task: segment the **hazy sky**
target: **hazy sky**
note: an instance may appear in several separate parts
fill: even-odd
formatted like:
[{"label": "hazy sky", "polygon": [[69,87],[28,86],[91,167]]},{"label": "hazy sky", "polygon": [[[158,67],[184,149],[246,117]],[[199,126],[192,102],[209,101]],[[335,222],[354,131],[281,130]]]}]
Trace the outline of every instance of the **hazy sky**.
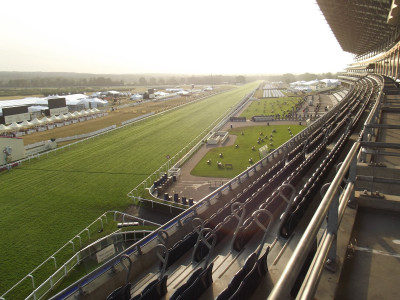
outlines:
[{"label": "hazy sky", "polygon": [[342,71],[352,60],[353,56],[342,51],[314,0],[204,0],[200,1],[182,0],[114,0],[110,1],[92,0],[15,0],[0,2],[1,15],[0,22],[0,71],[55,71],[101,73],[119,73],[166,72],[196,74],[224,74],[326,72]]}]

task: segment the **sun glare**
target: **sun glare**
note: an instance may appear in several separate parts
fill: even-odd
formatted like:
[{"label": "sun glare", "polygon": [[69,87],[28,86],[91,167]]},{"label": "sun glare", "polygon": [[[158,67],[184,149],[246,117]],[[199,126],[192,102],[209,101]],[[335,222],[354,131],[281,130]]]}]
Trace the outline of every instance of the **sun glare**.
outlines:
[{"label": "sun glare", "polygon": [[351,61],[352,56],[341,51],[339,46],[314,1],[256,1],[212,1],[192,2],[175,0],[167,1],[127,1],[117,0],[110,3],[95,1],[77,1],[59,2],[40,0],[36,1],[9,1],[1,4],[2,11],[8,11],[0,20],[0,33],[3,39],[0,51],[0,64],[3,71],[58,71],[108,73],[166,72],[177,73],[257,73],[316,72],[337,71]]}]

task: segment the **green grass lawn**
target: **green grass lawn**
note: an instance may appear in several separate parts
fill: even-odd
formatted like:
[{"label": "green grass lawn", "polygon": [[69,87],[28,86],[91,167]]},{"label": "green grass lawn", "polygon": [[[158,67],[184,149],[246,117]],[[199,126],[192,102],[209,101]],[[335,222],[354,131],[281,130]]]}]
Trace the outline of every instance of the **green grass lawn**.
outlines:
[{"label": "green grass lawn", "polygon": [[298,102],[301,101],[301,97],[284,97],[280,98],[267,98],[259,100],[252,101],[248,107],[242,113],[239,117],[246,117],[247,119],[251,119],[251,117],[255,116],[270,115],[274,115],[278,114],[282,117],[286,115],[287,113],[291,112],[293,107],[295,107]]},{"label": "green grass lawn", "polygon": [[[264,145],[268,145],[269,149],[275,149],[291,138],[288,129],[290,127],[292,134],[295,135],[304,129],[306,126],[294,125],[272,125],[270,126],[260,126],[237,128],[229,131],[230,135],[234,135],[237,136],[235,143],[231,146],[214,148],[207,152],[207,153],[195,167],[191,172],[192,175],[199,176],[213,177],[232,178],[244,171],[248,167],[258,161],[260,157],[258,149]],[[218,167],[217,163],[218,161],[225,165],[226,164],[232,164],[232,169],[226,167],[222,168]],[[261,140],[258,144],[258,138],[264,139],[264,141]],[[271,133],[273,141],[269,140]],[[252,158],[252,163],[248,161]],[[272,133],[273,129],[277,132]],[[206,161],[211,160],[210,164]],[[220,157],[220,153],[222,153],[222,157]]]},{"label": "green grass lawn", "polygon": [[[71,147],[64,151],[60,151],[23,165],[9,172],[0,173],[0,220],[1,236],[0,251],[1,255],[0,266],[0,295],[28,273],[108,209],[124,211],[131,202],[126,194],[167,161],[165,158],[168,153],[171,157],[209,126],[217,118],[229,108],[233,106],[259,84],[255,82],[230,91],[155,117]],[[41,283],[35,282],[36,287]]]}]

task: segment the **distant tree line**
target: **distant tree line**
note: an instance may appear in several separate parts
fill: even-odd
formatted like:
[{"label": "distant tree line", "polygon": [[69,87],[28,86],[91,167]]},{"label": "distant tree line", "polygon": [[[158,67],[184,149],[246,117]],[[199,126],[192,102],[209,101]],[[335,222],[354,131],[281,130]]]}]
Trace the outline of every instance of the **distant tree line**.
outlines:
[{"label": "distant tree line", "polygon": [[228,84],[237,84],[237,83],[241,84],[246,83],[246,77],[242,75],[237,76],[221,75],[215,75],[197,76],[191,75],[193,76],[183,76],[177,77],[179,76],[159,77],[149,77],[141,76],[138,81],[138,85],[171,85],[190,84],[205,85]]},{"label": "distant tree line", "polygon": [[0,87],[7,88],[55,88],[78,87],[110,87],[114,86],[118,87],[129,86],[160,86],[167,85],[171,86],[182,85],[189,85],[193,84],[198,85],[238,84],[249,82],[256,80],[279,81],[286,83],[302,80],[308,81],[316,79],[333,78],[337,78],[337,74],[330,73],[315,74],[311,73],[297,74],[290,73],[274,75],[216,75],[212,74],[206,75],[193,75],[155,74],[128,74],[124,75],[116,74],[107,74],[107,76],[95,76],[94,74],[68,73],[25,72],[0,72]]},{"label": "distant tree line", "polygon": [[115,75],[95,77],[82,77],[82,75],[77,73],[75,77],[69,73],[64,76],[55,76],[51,73],[49,77],[44,77],[42,73],[38,73],[38,76],[34,76],[34,73],[26,73],[10,72],[10,75],[5,72],[0,72],[0,87],[7,88],[50,88],[79,87],[94,87],[127,86],[137,85],[142,86],[172,85],[191,84],[203,85],[230,84],[241,84],[246,83],[247,79],[242,75],[222,75],[182,76],[167,75],[163,76],[133,74],[129,75]]},{"label": "distant tree line", "polygon": [[17,88],[47,88],[74,87],[97,86],[124,86],[125,84],[123,80],[119,80],[117,81],[110,78],[103,77],[85,78],[69,78],[58,77],[54,78],[47,78],[17,79],[11,79],[7,81],[4,80],[0,81],[0,87]]}]

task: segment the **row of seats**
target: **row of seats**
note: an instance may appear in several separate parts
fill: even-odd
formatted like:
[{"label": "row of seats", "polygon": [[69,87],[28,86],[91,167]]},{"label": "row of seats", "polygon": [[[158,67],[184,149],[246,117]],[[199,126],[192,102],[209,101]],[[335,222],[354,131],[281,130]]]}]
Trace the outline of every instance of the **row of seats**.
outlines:
[{"label": "row of seats", "polygon": [[[288,164],[282,167],[276,174],[260,187],[258,187],[260,185],[250,185],[246,192],[246,193],[256,190],[251,195],[252,196],[246,198],[242,197],[242,198],[247,199],[243,202],[245,209],[242,213],[245,213],[245,216],[251,214],[258,205],[265,199],[264,195],[276,189],[291,170],[303,160],[303,155],[298,153],[298,156]],[[231,238],[233,234],[234,230],[237,226],[237,222],[234,217],[231,215],[225,218],[224,220],[219,223],[210,222],[215,220],[219,221],[219,219],[211,215],[210,221],[206,222],[206,227],[213,226],[216,231],[217,239],[216,243],[220,242],[224,238]],[[204,245],[205,244],[201,242],[194,256],[197,261],[201,260],[208,252],[208,248]],[[230,202],[227,208],[230,208],[231,203]],[[255,190],[257,188],[259,189]]]},{"label": "row of seats", "polygon": [[[325,149],[325,145],[322,143],[324,134],[320,133],[319,135],[315,137],[310,144],[313,145],[308,149],[313,149],[318,148],[308,156],[306,160],[301,163],[291,174],[285,181],[285,183],[288,183],[294,186],[296,186],[310,166],[315,163],[315,162]],[[253,235],[261,229],[257,226],[252,217],[249,217],[243,224],[234,242],[234,249],[238,251],[243,248]],[[282,202],[277,189],[273,190],[275,191],[270,191],[270,195],[265,202],[260,205],[258,209],[266,209],[270,211],[274,211]],[[259,221],[265,225],[268,224],[269,220],[268,216],[264,215],[260,215]],[[331,120],[338,119],[334,115]],[[314,184],[314,188],[318,186],[317,184]],[[283,190],[283,194],[285,194],[285,190]],[[339,123],[337,126],[341,126]],[[309,182],[312,182],[312,178]],[[290,195],[284,195],[287,197]]]},{"label": "row of seats", "polygon": [[[245,189],[230,201],[224,205],[224,207],[219,210],[204,222],[204,227],[209,228],[216,228],[217,244],[223,238],[232,233],[232,228],[235,228],[236,224],[235,218],[231,214],[231,205],[236,202],[242,203],[251,196],[251,189],[258,188],[275,173],[284,166],[284,162],[279,162],[266,171],[263,175],[259,177]],[[192,248],[197,241],[198,235],[195,230],[185,236],[182,240],[177,242],[169,251],[169,257],[167,267],[171,265],[184,254]],[[202,242],[198,247],[194,257],[196,261],[200,261],[208,253],[208,249]]]},{"label": "row of seats", "polygon": [[[301,144],[289,153],[290,161],[285,165],[283,161],[276,164],[251,184],[233,199],[204,222],[204,226],[208,228],[215,228],[215,237],[218,242],[227,237],[231,236],[237,222],[234,216],[230,212],[231,205],[236,202],[244,203],[248,215],[261,203],[261,208],[265,199],[264,195],[272,192],[275,199],[278,196],[276,187],[280,185],[284,179],[289,179],[293,184],[307,169],[305,165],[305,161],[309,164],[313,163],[323,149],[323,147],[318,147],[309,158],[304,161],[304,154],[299,152],[302,150]],[[185,299],[199,295],[199,291],[204,291],[212,282],[212,278],[206,276],[206,270],[199,269],[192,274],[188,281],[175,292],[171,299]],[[193,247],[198,237],[198,232],[194,230],[179,241],[169,250],[169,258],[167,263],[167,267],[171,266],[179,258]],[[194,254],[194,260],[199,261],[207,255],[209,250],[207,246],[202,242],[200,242]],[[243,275],[243,282],[240,284],[247,287],[244,278],[249,278],[261,273],[257,271],[249,272],[247,263],[247,268],[243,269],[233,280],[233,282],[238,281]],[[323,136],[321,129],[311,135],[312,141],[312,145],[317,145],[322,142]],[[248,288],[233,290],[231,285],[224,295],[230,294],[228,297],[242,295]],[[141,294],[141,297],[150,295],[149,290],[154,291],[153,284],[149,289],[145,289],[148,294]],[[207,270],[212,270],[212,263]],[[211,280],[205,280],[205,278],[211,278]],[[260,220],[264,217],[260,215]],[[266,260],[267,252],[264,257]],[[201,276],[199,272],[203,272]],[[210,240],[213,237],[209,236]],[[251,282],[256,282],[252,279]]]},{"label": "row of seats", "polygon": [[[293,186],[297,185],[298,183],[307,171],[319,156],[325,149],[325,144],[322,144],[313,152],[294,169],[285,179],[282,184],[290,184]],[[240,251],[252,237],[255,234],[261,230],[254,220],[251,215],[243,224],[239,230],[234,242],[234,248],[236,251]],[[269,211],[276,211],[277,208],[282,205],[282,199],[279,193],[279,189],[276,188],[269,193],[261,195],[263,200],[258,208],[254,208],[253,210],[258,209],[266,209]],[[259,220],[265,227],[270,221],[267,215],[260,215]],[[284,189],[282,191],[286,198],[290,198],[289,191],[290,190]],[[265,201],[265,195],[270,195]]]},{"label": "row of seats", "polygon": [[[342,135],[338,142],[335,146],[312,175],[310,179],[308,180],[295,198],[290,208],[289,213],[285,215],[282,221],[279,232],[282,237],[288,238],[292,233],[304,214],[315,195],[321,187],[323,182],[336,161],[351,133],[351,131]],[[359,118],[358,116],[352,124],[354,128]],[[358,111],[361,111],[366,107],[364,106]]]},{"label": "row of seats", "polygon": [[259,259],[255,253],[249,256],[244,265],[235,275],[230,282],[225,290],[219,294],[216,300],[231,300],[248,299],[258,287],[262,278],[268,273],[267,259],[269,251],[269,246],[263,255]]},{"label": "row of seats", "polygon": [[186,283],[176,290],[170,299],[183,300],[192,300],[197,299],[203,294],[206,289],[211,286],[213,282],[212,276],[213,262],[205,269],[200,269],[194,272]]},{"label": "row of seats", "polygon": [[[307,141],[305,141],[303,142],[298,144],[288,155],[287,160],[290,161],[300,153],[302,152],[305,144],[305,142],[307,147],[308,143]],[[318,128],[307,137],[307,139],[308,141],[312,141],[320,135],[322,131],[322,128]]]},{"label": "row of seats", "polygon": [[142,292],[131,299],[132,300],[157,300],[161,299],[166,295],[167,291],[167,281],[168,275],[164,275],[162,279],[157,279],[149,283]]},{"label": "row of seats", "polygon": [[[306,182],[293,201],[288,213],[283,218],[280,227],[279,231],[281,236],[287,238],[290,236],[300,220],[307,209],[309,205],[322,185],[322,183],[326,178],[326,177],[333,166],[333,164],[337,157],[333,154],[338,154],[342,148],[335,147],[327,156],[320,165],[317,169],[312,175],[310,179]],[[345,140],[341,138],[338,144],[342,145]]]},{"label": "row of seats", "polygon": [[[305,157],[299,154],[304,146],[301,142],[296,148],[289,153],[289,164],[285,166],[285,161],[280,161],[259,177],[251,184],[216,213],[211,216],[204,222],[204,226],[208,228],[216,228],[217,244],[223,237],[229,237],[233,234],[233,230],[237,223],[231,214],[230,208],[232,204],[236,202],[245,203],[246,213],[248,215],[252,213],[254,207],[258,206],[260,201],[266,198],[261,196],[256,202],[255,194],[260,193],[267,194],[276,189],[276,188]],[[191,231],[182,241],[178,241],[170,250],[170,256],[168,262],[168,266],[172,265],[176,260],[193,247],[198,236],[196,231]],[[196,261],[201,260],[208,252],[208,248],[201,242],[194,256]],[[310,138],[315,139],[317,136],[320,140],[321,130],[319,129],[310,135]],[[254,193],[253,191],[258,191]]]}]

